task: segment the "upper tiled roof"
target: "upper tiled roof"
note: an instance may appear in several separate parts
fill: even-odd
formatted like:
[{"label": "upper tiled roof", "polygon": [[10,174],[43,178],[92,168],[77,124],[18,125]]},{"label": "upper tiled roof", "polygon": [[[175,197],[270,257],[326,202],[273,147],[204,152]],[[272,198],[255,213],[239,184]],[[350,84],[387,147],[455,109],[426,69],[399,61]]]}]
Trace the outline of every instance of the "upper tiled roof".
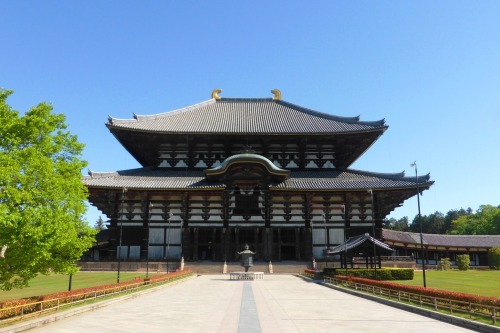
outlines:
[{"label": "upper tiled roof", "polygon": [[134,119],[118,119],[110,117],[107,126],[111,128],[137,131],[167,133],[242,133],[271,134],[317,133],[315,134],[359,132],[378,130],[383,130],[387,127],[384,120],[368,122],[359,120],[359,117],[341,117],[319,112],[281,100],[250,98],[243,99],[235,98],[222,98],[218,100],[213,99],[181,109],[158,114],[145,116],[141,115],[134,115]]},{"label": "upper tiled roof", "polygon": [[[423,241],[424,245],[432,246],[447,247],[474,248],[487,248],[500,246],[500,235],[452,235],[430,234],[423,234]],[[420,244],[420,233],[403,232],[385,229],[382,229],[382,237],[384,241],[418,245]]]},{"label": "upper tiled roof", "polygon": [[[271,189],[310,190],[354,190],[404,188],[411,188],[415,186],[415,177],[404,177],[404,173],[390,174],[374,173],[355,170],[338,171],[332,170],[316,171],[292,171],[288,179],[280,183],[271,184]],[[103,173],[89,172],[90,176],[83,177],[83,181],[88,187],[105,188],[157,189],[197,189],[224,188],[224,184],[206,180],[202,170],[196,171],[170,170],[142,168],[115,172]],[[419,177],[419,183],[424,187],[430,186],[429,176]]]}]

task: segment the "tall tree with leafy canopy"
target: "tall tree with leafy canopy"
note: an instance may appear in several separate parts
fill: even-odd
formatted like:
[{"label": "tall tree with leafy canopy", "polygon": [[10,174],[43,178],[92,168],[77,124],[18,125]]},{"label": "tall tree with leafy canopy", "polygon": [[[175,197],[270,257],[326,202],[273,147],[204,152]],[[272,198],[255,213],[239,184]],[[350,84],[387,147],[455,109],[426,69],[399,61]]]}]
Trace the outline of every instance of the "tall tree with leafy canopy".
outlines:
[{"label": "tall tree with leafy canopy", "polygon": [[76,268],[76,262],[86,250],[92,246],[96,232],[82,219],[86,209],[87,190],[81,181],[81,171],[87,164],[81,159],[83,144],[79,143],[77,137],[68,133],[64,115],[52,113],[52,106],[45,103],[40,103],[22,115],[7,104],[7,98],[13,92],[0,89],[0,282],[0,289],[6,290],[27,286],[29,280],[40,274],[46,274],[50,272],[65,273],[73,273]]},{"label": "tall tree with leafy canopy", "polygon": [[496,207],[492,205],[481,205],[475,214],[463,215],[452,222],[452,234],[467,235],[496,235],[500,234],[500,207]]}]

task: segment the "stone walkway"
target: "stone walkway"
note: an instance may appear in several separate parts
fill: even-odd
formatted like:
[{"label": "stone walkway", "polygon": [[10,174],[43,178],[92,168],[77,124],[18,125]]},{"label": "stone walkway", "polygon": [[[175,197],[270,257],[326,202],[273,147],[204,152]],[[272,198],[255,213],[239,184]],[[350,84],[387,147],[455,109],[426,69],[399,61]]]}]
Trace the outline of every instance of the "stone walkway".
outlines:
[{"label": "stone walkway", "polygon": [[229,280],[229,275],[205,275],[128,300],[112,304],[96,311],[88,312],[34,329],[28,332],[69,332],[74,333],[107,332],[197,332],[210,333],[297,332],[317,333],[322,332],[406,332],[426,332],[472,332],[465,329],[343,293],[291,275],[266,275],[263,281],[239,281]]}]

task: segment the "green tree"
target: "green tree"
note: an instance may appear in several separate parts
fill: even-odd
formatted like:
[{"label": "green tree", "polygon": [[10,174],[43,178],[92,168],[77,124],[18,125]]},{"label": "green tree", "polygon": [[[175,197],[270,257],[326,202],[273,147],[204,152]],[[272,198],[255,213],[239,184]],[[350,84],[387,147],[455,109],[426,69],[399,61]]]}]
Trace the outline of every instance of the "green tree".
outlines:
[{"label": "green tree", "polygon": [[95,229],[98,231],[104,230],[105,228],[105,222],[100,215],[96,222],[94,226],[94,230]]},{"label": "green tree", "polygon": [[490,266],[495,268],[496,269],[500,269],[500,247],[492,247],[488,252]]},{"label": "green tree", "polygon": [[451,269],[451,265],[450,258],[441,258],[437,266],[437,269],[440,270],[449,270]]},{"label": "green tree", "polygon": [[461,216],[468,215],[470,215],[471,209],[472,208],[468,208],[468,211],[462,208],[458,210],[457,209],[448,211],[448,212],[445,216],[445,220],[443,233],[446,234],[450,234],[452,231],[452,222],[457,219]]},{"label": "green tree", "polygon": [[92,246],[95,232],[82,218],[86,208],[87,191],[81,181],[81,169],[86,166],[86,162],[81,160],[83,145],[66,130],[65,115],[53,114],[51,106],[43,102],[21,115],[7,104],[7,97],[13,92],[0,89],[0,245],[2,249],[0,259],[0,289],[7,290],[27,286],[29,280],[40,274],[46,274],[52,271],[59,273],[70,273],[75,271],[77,261],[86,250]]},{"label": "green tree", "polygon": [[409,217],[405,216],[399,219],[391,218],[386,221],[385,227],[388,229],[399,231],[409,231],[409,227],[408,218]]},{"label": "green tree", "polygon": [[420,232],[420,223],[422,223],[422,229],[423,233],[436,234],[440,234],[445,233],[445,219],[444,215],[440,212],[436,211],[435,213],[428,215],[422,215],[420,221],[418,215],[416,215],[412,222],[409,229],[413,232]]},{"label": "green tree", "polygon": [[452,234],[469,235],[491,235],[500,234],[500,207],[496,207],[491,205],[483,205],[473,214],[461,216],[452,222]]},{"label": "green tree", "polygon": [[468,270],[470,267],[470,256],[467,254],[463,254],[461,255],[457,255],[456,258],[456,263],[459,270]]}]

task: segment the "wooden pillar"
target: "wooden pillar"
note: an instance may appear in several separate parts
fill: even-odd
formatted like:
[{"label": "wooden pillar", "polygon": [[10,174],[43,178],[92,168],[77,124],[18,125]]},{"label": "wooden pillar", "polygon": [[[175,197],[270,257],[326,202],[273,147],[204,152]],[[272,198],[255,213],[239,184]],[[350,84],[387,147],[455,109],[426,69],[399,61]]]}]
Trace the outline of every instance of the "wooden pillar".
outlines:
[{"label": "wooden pillar", "polygon": [[238,260],[238,256],[237,252],[241,251],[240,250],[239,237],[239,228],[236,228],[234,229],[235,233],[235,250],[233,256],[234,254],[234,259],[232,260]]},{"label": "wooden pillar", "polygon": [[352,195],[348,193],[344,197],[344,232],[345,240],[349,239],[351,235],[350,230],[350,223],[352,216]]},{"label": "wooden pillar", "polygon": [[260,259],[262,254],[261,251],[261,246],[260,248],[261,243],[259,241],[259,228],[256,227],[254,230],[254,247],[256,254],[255,258],[256,260]]},{"label": "wooden pillar", "polygon": [[271,260],[271,254],[272,252],[271,245],[272,247],[270,233],[271,229],[269,228],[264,228],[263,231],[263,250],[264,254],[263,259],[267,260],[267,261]]},{"label": "wooden pillar", "polygon": [[216,227],[212,228],[212,235],[211,252],[211,260],[214,261],[215,261],[216,255],[216,242],[215,244],[216,238]]},{"label": "wooden pillar", "polygon": [[223,191],[223,200],[222,215],[223,227],[227,229],[229,225],[229,214],[230,196],[229,191]]},{"label": "wooden pillar", "polygon": [[227,260],[227,246],[228,242],[227,235],[227,228],[222,228],[221,232],[222,232],[221,238],[222,244],[222,260],[225,261]]},{"label": "wooden pillar", "polygon": [[143,193],[143,197],[141,201],[141,215],[143,222],[143,235],[141,243],[140,258],[144,260],[148,260],[149,244],[149,236],[150,222],[152,211],[151,202],[147,193]]},{"label": "wooden pillar", "polygon": [[193,260],[197,261],[198,259],[198,233],[199,229],[198,228],[194,228],[193,231],[194,231],[193,240]]},{"label": "wooden pillar", "polygon": [[266,228],[270,228],[271,218],[271,194],[267,189],[264,193],[264,204],[265,226]]},{"label": "wooden pillar", "polygon": [[278,236],[278,240],[277,244],[278,250],[277,256],[278,254],[277,260],[281,261],[282,260],[281,247],[281,228],[277,228]]},{"label": "wooden pillar", "polygon": [[300,228],[295,228],[295,256],[296,260],[301,260],[301,251],[300,232]]}]

